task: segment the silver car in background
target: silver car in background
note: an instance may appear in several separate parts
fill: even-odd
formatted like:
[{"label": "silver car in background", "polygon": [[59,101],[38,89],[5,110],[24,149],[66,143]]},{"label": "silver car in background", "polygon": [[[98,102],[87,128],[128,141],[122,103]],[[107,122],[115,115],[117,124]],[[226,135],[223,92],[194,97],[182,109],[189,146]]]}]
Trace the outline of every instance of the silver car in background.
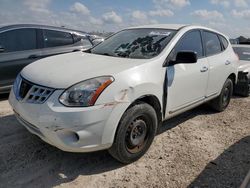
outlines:
[{"label": "silver car in background", "polygon": [[11,25],[0,27],[0,93],[8,93],[10,89],[13,84],[14,80],[20,71],[27,65],[42,58],[60,54],[78,51],[86,50],[91,48],[98,43],[101,42],[101,37],[96,36],[83,32],[60,27],[47,26],[43,25],[27,24],[19,24],[15,25]]}]

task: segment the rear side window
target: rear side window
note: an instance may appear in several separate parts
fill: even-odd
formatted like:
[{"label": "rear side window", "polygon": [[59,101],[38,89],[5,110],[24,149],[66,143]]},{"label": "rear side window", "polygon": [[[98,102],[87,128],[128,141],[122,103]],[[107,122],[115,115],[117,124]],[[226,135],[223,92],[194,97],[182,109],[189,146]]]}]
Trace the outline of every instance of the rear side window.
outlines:
[{"label": "rear side window", "polygon": [[228,47],[229,43],[228,43],[227,39],[220,35],[219,36],[220,40],[222,44],[224,50]]},{"label": "rear side window", "polygon": [[4,49],[4,52],[12,52],[19,51],[32,50],[37,48],[36,37],[36,29],[28,28],[24,28],[26,29],[19,29],[7,31],[0,34],[0,47],[1,45]]},{"label": "rear side window", "polygon": [[51,30],[44,30],[44,47],[52,47],[63,46],[73,44],[73,38],[71,34],[66,32],[57,31]]},{"label": "rear side window", "polygon": [[175,54],[175,56],[178,52],[183,51],[190,51],[195,52],[197,53],[197,57],[199,58],[203,57],[203,50],[201,36],[200,31],[196,30],[195,31],[187,32],[189,33],[185,34],[183,38],[181,38],[174,50]]},{"label": "rear side window", "polygon": [[217,34],[210,32],[205,31],[204,34],[204,40],[206,52],[206,55],[209,56],[217,54],[221,52],[222,51],[221,46],[221,44],[219,39],[217,35]]}]

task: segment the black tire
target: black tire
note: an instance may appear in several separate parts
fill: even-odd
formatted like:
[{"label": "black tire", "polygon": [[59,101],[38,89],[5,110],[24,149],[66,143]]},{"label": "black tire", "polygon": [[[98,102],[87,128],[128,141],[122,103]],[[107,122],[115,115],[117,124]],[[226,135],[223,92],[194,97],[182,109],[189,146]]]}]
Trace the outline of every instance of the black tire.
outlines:
[{"label": "black tire", "polygon": [[218,97],[214,99],[209,103],[211,107],[215,110],[219,112],[221,112],[225,110],[229,104],[233,93],[233,84],[232,80],[228,78],[224,84],[224,85],[219,96]]},{"label": "black tire", "polygon": [[126,164],[131,163],[137,160],[144,155],[149,148],[152,143],[157,131],[157,115],[153,107],[148,104],[144,103],[137,103],[130,107],[123,115],[120,121],[112,147],[109,149],[109,153],[116,159],[122,163]]}]

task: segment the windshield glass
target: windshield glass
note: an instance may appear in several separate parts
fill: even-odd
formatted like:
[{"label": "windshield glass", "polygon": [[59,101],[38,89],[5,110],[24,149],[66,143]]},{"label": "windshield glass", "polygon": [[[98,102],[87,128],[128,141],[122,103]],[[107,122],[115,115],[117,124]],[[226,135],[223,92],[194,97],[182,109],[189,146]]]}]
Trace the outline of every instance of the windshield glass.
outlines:
[{"label": "windshield glass", "polygon": [[248,47],[234,47],[235,52],[236,52],[239,57],[240,60],[249,61],[250,61],[250,45],[248,49]]},{"label": "windshield glass", "polygon": [[92,49],[91,48],[91,53],[104,55],[111,56],[128,58],[141,59],[147,59],[152,58],[158,55],[162,51],[172,38],[177,31],[172,30],[160,29],[128,29],[117,33],[106,40]]}]

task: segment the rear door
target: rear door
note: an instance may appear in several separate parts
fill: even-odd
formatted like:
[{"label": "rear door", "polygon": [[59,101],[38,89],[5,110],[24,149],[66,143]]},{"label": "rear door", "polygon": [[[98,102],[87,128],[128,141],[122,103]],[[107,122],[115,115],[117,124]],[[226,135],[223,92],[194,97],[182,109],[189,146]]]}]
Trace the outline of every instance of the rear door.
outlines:
[{"label": "rear door", "polygon": [[0,44],[4,49],[4,51],[0,53],[0,90],[9,89],[13,83],[17,75],[25,66],[34,61],[40,58],[41,53],[39,49],[37,49],[37,30],[33,28],[21,28],[7,31],[0,33]]},{"label": "rear door", "polygon": [[204,55],[204,53],[201,36],[201,32],[198,30],[193,30],[185,34],[179,41],[169,56],[176,56],[177,53],[183,51],[189,51],[196,52],[198,59],[197,63],[189,64],[175,64],[177,65],[167,67],[168,85],[167,108],[167,112],[170,114],[177,112],[189,106],[202,101],[205,98],[208,78],[208,64],[207,60]]},{"label": "rear door", "polygon": [[231,67],[232,62],[231,61],[232,53],[228,47],[229,44],[226,44],[227,40],[225,39],[223,42],[223,38],[220,39],[221,36],[213,32],[207,31],[203,31],[204,46],[209,65],[209,76],[206,96],[208,97],[212,97],[213,95],[217,95],[221,90],[228,76],[230,75]]},{"label": "rear door", "polygon": [[71,52],[78,51],[82,49],[82,46],[78,44],[76,45],[75,46],[74,38],[73,34],[72,34],[69,32],[60,31],[45,29],[41,30],[43,31],[42,44],[43,44],[42,55],[44,57]]}]

